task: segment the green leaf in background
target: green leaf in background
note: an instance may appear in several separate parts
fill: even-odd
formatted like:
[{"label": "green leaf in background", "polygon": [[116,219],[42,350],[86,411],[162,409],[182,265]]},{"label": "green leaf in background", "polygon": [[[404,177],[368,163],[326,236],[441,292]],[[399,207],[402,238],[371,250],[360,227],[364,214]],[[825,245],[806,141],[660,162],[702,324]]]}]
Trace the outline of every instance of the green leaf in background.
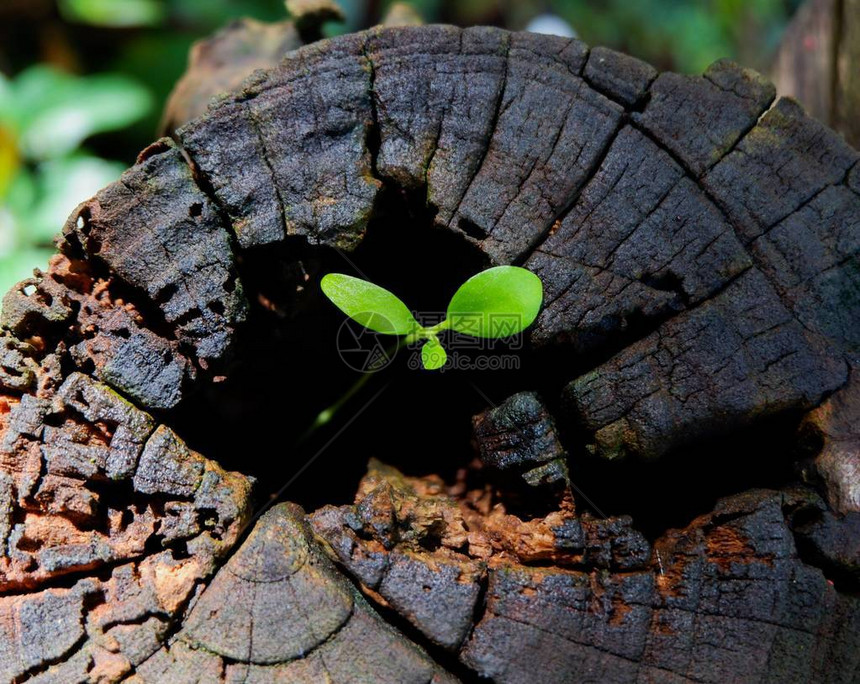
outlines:
[{"label": "green leaf in background", "polygon": [[73,209],[82,201],[92,196],[102,188],[119,178],[125,167],[121,163],[108,161],[97,157],[80,154],[71,157],[45,162],[39,166],[38,187],[38,200],[27,218],[27,230],[30,238],[42,242],[51,241],[62,226]]},{"label": "green leaf in background", "polygon": [[[0,300],[13,285],[33,275],[34,268],[47,269],[49,258],[54,254],[55,250],[32,248],[30,249],[16,250],[0,256]],[[2,220],[0,217],[0,231],[3,231]]]},{"label": "green leaf in background", "polygon": [[84,23],[92,25],[116,28],[123,27],[159,26],[166,17],[166,9],[164,3],[160,0],[59,0],[59,8],[62,15],[68,21]]},{"label": "green leaf in background", "polygon": [[151,96],[145,88],[132,79],[117,74],[106,74],[87,77],[75,77],[46,66],[34,66],[21,73],[0,96],[10,102],[0,102],[0,109],[12,122],[18,137],[18,146],[23,156],[36,160],[52,159],[71,153],[86,139],[95,134],[124,128],[147,114],[153,104]]},{"label": "green leaf in background", "polygon": [[[8,223],[3,223],[3,229],[9,236],[9,240],[14,239],[23,244],[27,243],[34,234],[30,231],[23,229],[33,211],[37,209],[36,204],[38,200],[37,174],[24,166],[20,166],[8,185],[5,194],[0,197],[0,209],[8,215]],[[62,226],[56,226],[58,230]]]},{"label": "green leaf in background", "polygon": [[26,235],[22,235],[18,218],[21,207],[25,210],[31,206],[35,190],[32,175],[25,171],[21,171],[14,178],[4,199],[0,203],[0,300],[10,287],[21,280],[31,276],[35,267],[44,268],[53,250],[37,246],[34,241],[28,240]]},{"label": "green leaf in background", "polygon": [[444,366],[447,359],[447,355],[444,348],[436,337],[430,337],[421,349],[421,358],[423,367],[428,370],[436,370]]},{"label": "green leaf in background", "polygon": [[80,154],[75,156],[41,163],[34,173],[23,167],[19,168],[0,200],[0,295],[19,280],[30,276],[34,267],[45,268],[48,258],[54,251],[50,244],[75,206],[118,178],[124,168],[122,164]]},{"label": "green leaf in background", "polygon": [[523,268],[511,266],[500,266],[485,270],[468,279],[456,292],[449,303],[447,315],[450,329],[461,333],[484,338],[506,337],[520,332],[532,324],[539,313],[543,297],[542,283],[538,276]]},{"label": "green leaf in background", "polygon": [[330,273],[322,278],[321,287],[326,296],[345,314],[367,328],[383,334],[406,335],[417,329],[419,325],[406,305],[392,293],[370,282],[344,274]]},{"label": "green leaf in background", "polygon": [[35,193],[33,175],[25,169],[20,169],[10,183],[4,196],[0,198],[0,301],[9,288],[17,282],[32,275],[33,267],[46,266],[48,250],[41,249],[31,241],[27,241],[27,236],[20,229],[20,216],[26,216],[27,211],[33,204]]},{"label": "green leaf in background", "polygon": [[79,146],[92,135],[125,127],[143,117],[152,107],[152,99],[147,90],[128,77],[108,74],[89,77],[77,77],[47,66],[33,66],[11,80],[0,76],[0,294],[17,282],[31,275],[34,267],[44,268],[53,250],[50,243],[76,205],[119,177],[125,165],[104,160],[82,152]]}]

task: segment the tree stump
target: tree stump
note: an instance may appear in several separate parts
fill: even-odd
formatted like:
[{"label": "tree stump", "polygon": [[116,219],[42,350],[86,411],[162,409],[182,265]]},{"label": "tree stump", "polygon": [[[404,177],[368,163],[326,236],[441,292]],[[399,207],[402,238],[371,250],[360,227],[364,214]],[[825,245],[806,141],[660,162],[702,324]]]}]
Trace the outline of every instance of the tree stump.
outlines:
[{"label": "tree stump", "polygon": [[[5,296],[0,341],[0,525],[5,550],[0,563],[0,680],[14,682],[442,682],[488,678],[501,682],[857,682],[860,675],[860,516],[856,502],[856,377],[860,346],[860,154],[789,99],[774,102],[774,88],[759,75],[723,60],[696,77],[662,73],[632,58],[572,40],[492,29],[433,26],[374,30],[305,46],[212,105],[208,113],[143,151],[135,166],[71,215],[50,267]],[[339,315],[322,301],[317,281],[325,272],[357,268],[423,310],[439,309],[464,277],[494,262],[524,264],[544,279],[546,302],[512,373],[423,373],[397,368],[334,440],[285,497],[318,510],[307,516],[296,504],[277,504],[244,533],[255,506],[318,455],[294,438],[356,379],[334,352]]]},{"label": "tree stump", "polygon": [[860,4],[856,0],[807,0],[798,10],[785,32],[777,53],[772,70],[773,78],[780,93],[797,97],[811,115],[829,124],[855,146],[860,145],[860,126],[856,114],[860,98]]}]

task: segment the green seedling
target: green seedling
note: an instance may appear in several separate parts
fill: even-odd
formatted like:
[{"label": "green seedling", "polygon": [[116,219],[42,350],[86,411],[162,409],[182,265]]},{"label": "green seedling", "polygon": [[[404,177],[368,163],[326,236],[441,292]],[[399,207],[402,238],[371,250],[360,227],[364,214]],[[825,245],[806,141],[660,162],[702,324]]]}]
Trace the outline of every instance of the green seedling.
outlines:
[{"label": "green seedling", "polygon": [[485,270],[468,279],[456,292],[448,305],[445,319],[434,326],[422,327],[408,307],[393,293],[370,282],[344,274],[332,273],[325,275],[321,282],[322,291],[342,312],[363,326],[380,334],[402,336],[402,344],[422,343],[421,354],[422,365],[430,371],[444,367],[447,355],[438,335],[446,330],[482,338],[502,338],[517,334],[530,326],[538,315],[542,303],[543,291],[541,280],[527,269],[511,266],[500,266]]}]

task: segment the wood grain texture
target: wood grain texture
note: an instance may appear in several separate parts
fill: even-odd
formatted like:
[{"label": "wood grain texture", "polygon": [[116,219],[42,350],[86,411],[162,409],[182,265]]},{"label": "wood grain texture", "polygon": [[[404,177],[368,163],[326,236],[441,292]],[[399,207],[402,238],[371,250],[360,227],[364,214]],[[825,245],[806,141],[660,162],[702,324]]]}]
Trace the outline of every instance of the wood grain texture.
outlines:
[{"label": "wood grain texture", "polygon": [[[135,167],[73,212],[48,271],[18,285],[4,299],[0,336],[0,680],[18,682],[134,681],[440,682],[488,676],[500,682],[563,681],[637,682],[854,682],[860,671],[860,608],[857,597],[857,513],[845,508],[855,489],[850,453],[857,405],[843,389],[856,372],[860,337],[859,154],[789,99],[773,102],[773,89],[760,75],[719,61],[699,78],[660,73],[635,60],[571,40],[493,30],[432,26],[374,30],[308,45],[213,104],[207,114],[144,151]],[[345,255],[363,248],[374,215],[391,195],[418,197],[435,228],[494,263],[522,263],[542,276],[546,305],[530,334],[529,349],[584,363],[553,366],[555,396],[522,391],[475,417],[473,438],[483,467],[463,462],[458,482],[406,475],[373,461],[352,505],[325,507],[307,517],[293,504],[275,507],[243,538],[253,503],[251,478],[224,468],[185,445],[177,417],[228,375],[250,315],[259,307],[278,311],[247,266],[262,254],[284,267],[304,248]],[[647,539],[630,517],[590,515],[567,487],[567,465],[580,437],[596,458],[654,459],[772,418],[811,410],[832,397],[810,420],[828,444],[819,464],[830,503],[849,515],[837,517],[810,488],[759,489],[731,496],[683,527]],[[525,512],[510,480],[544,505]]]}]

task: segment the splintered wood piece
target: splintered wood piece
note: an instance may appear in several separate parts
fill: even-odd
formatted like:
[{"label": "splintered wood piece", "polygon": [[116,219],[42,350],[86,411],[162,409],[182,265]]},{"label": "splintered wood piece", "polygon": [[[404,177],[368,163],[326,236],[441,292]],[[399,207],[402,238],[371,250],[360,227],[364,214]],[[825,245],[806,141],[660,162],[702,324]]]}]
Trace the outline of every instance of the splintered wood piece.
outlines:
[{"label": "splintered wood piece", "polygon": [[811,116],[830,125],[855,147],[860,143],[860,123],[855,115],[860,101],[860,79],[855,68],[860,50],[860,3],[856,0],[806,0],[798,8],[782,35],[779,47],[772,61],[771,74],[779,92],[800,101]]},{"label": "splintered wood piece", "polygon": [[473,439],[476,444],[481,461],[490,468],[501,473],[516,474],[531,486],[547,483],[566,483],[568,478],[566,461],[567,455],[560,441],[552,416],[536,393],[522,392],[508,398],[500,405],[473,418]]},{"label": "splintered wood piece", "polygon": [[228,352],[233,327],[245,318],[246,303],[237,276],[228,234],[219,218],[216,207],[194,181],[193,175],[180,150],[167,141],[160,141],[141,153],[139,163],[124,173],[121,179],[78,208],[69,219],[64,232],[65,240],[74,242],[127,284],[144,292],[154,301],[158,301],[166,323],[172,325],[179,341],[194,349],[197,360],[202,363],[222,360]]}]

